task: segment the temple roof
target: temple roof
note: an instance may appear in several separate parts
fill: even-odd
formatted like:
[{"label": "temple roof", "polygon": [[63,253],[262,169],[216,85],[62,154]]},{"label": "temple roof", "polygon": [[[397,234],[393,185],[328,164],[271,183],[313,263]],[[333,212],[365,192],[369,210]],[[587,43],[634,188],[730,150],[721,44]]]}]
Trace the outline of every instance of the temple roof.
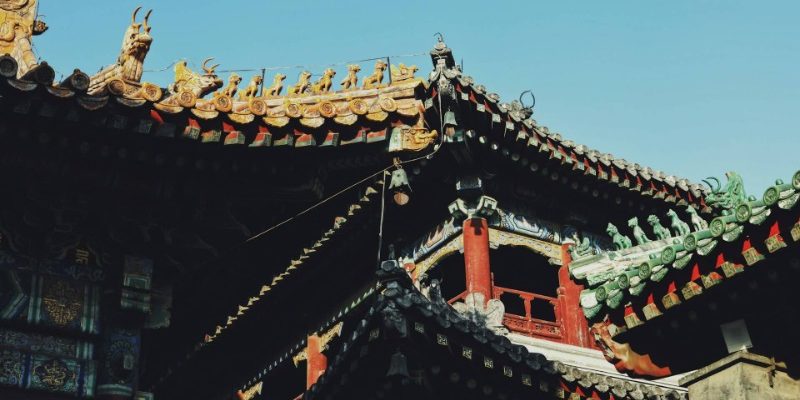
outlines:
[{"label": "temple roof", "polygon": [[[403,341],[414,342],[413,348],[431,355],[426,361],[415,360],[416,368],[423,367],[430,373],[463,388],[462,377],[469,389],[475,386],[482,388],[484,394],[496,391],[515,391],[519,388],[522,393],[555,398],[675,399],[686,398],[685,390],[653,383],[616,377],[550,360],[541,354],[529,351],[525,346],[512,343],[507,337],[495,333],[481,324],[457,312],[442,300],[425,297],[411,285],[406,274],[395,262],[384,262],[379,272],[379,278],[383,283],[383,289],[361,321],[345,335],[347,339],[340,346],[338,353],[334,353],[325,373],[304,395],[305,399],[325,398],[350,393],[352,382],[359,387],[364,387],[364,381],[356,379],[365,370],[375,372],[368,355],[387,350],[403,349]],[[486,370],[479,376],[459,376],[462,368],[469,370]],[[445,366],[433,361],[439,358],[431,353],[438,349],[448,361]],[[379,374],[390,383],[392,377],[383,377],[384,370],[380,369]],[[378,390],[386,389],[385,385],[375,383]],[[503,386],[491,387],[499,382],[506,381]]]},{"label": "temple roof", "polygon": [[572,261],[570,271],[574,278],[587,284],[587,288],[581,294],[581,305],[587,318],[591,320],[602,320],[611,313],[624,314],[624,327],[617,334],[627,329],[632,329],[666,313],[672,308],[732,279],[758,265],[775,253],[800,243],[800,234],[798,198],[800,198],[800,171],[787,184],[779,180],[765,191],[761,199],[751,198],[722,212],[707,224],[696,223],[694,231],[687,234],[644,243],[630,248],[584,255]]},{"label": "temple roof", "polygon": [[[467,129],[466,136],[535,172],[545,168],[544,163],[535,161],[542,158],[577,174],[591,177],[634,192],[677,205],[690,205],[704,212],[710,211],[703,200],[706,190],[703,186],[675,176],[588,147],[567,139],[532,120],[533,108],[515,100],[510,103],[502,103],[498,94],[490,92],[484,85],[477,84],[473,78],[463,74],[459,66],[453,63],[451,50],[440,42],[431,53],[435,63],[435,69],[430,75],[430,85],[434,88],[430,99],[426,100],[426,107],[432,106],[440,93],[443,98],[451,97],[450,105],[454,108],[460,108],[462,114],[469,113],[470,124],[444,114],[444,124]],[[454,133],[443,129],[450,137]]]},{"label": "temple roof", "polygon": [[[77,120],[83,110],[95,114],[108,114],[107,127],[156,136],[189,138],[206,143],[218,142],[227,145],[307,147],[312,146],[332,146],[390,140],[388,151],[419,150],[433,145],[438,131],[447,128],[450,142],[455,134],[452,128],[460,126],[467,129],[466,135],[535,171],[544,167],[541,158],[582,175],[591,176],[615,186],[678,205],[688,204],[701,210],[707,210],[703,202],[704,189],[697,184],[575,143],[537,124],[531,117],[532,109],[516,101],[507,104],[460,71],[449,48],[441,40],[430,53],[435,67],[427,80],[415,77],[416,65],[391,65],[382,58],[375,59],[374,69],[362,72],[359,64],[349,65],[340,84],[335,84],[336,71],[328,67],[315,82],[309,72],[303,71],[295,83],[287,84],[285,75],[277,72],[268,85],[261,73],[246,81],[235,72],[224,83],[208,59],[202,65],[203,73],[192,71],[184,60],[175,64],[175,80],[166,88],[142,80],[143,65],[153,43],[147,13],[142,21],[137,20],[137,8],[126,31],[117,61],[91,77],[77,70],[61,83],[53,84],[52,69],[44,63],[28,66],[29,58],[13,52],[0,61],[0,88],[15,112]],[[464,119],[481,122],[482,126],[464,126]],[[438,110],[439,117],[425,117],[425,110]],[[32,28],[24,39],[31,41]],[[25,22],[33,27],[35,20]],[[27,73],[38,68],[39,73]]]}]

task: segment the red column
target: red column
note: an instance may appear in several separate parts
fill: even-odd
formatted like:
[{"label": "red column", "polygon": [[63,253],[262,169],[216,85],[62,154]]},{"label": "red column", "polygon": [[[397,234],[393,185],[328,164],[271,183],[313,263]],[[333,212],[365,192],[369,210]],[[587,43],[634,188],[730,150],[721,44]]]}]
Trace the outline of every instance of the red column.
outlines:
[{"label": "red column", "polygon": [[491,277],[489,255],[489,230],[486,218],[471,218],[465,220],[463,224],[463,242],[466,277],[466,287],[467,293],[482,293],[487,302],[492,297],[491,288]]},{"label": "red column", "polygon": [[562,322],[565,336],[564,339],[566,343],[583,347],[593,347],[593,341],[590,336],[589,332],[588,323],[585,318],[580,303],[580,296],[583,286],[577,284],[570,279],[569,268],[571,257],[568,251],[570,244],[562,244],[562,266],[560,267],[558,276],[559,280],[558,296],[560,308],[557,316]]},{"label": "red column", "polygon": [[327,367],[327,358],[321,351],[320,337],[316,335],[312,335],[308,337],[306,350],[307,362],[307,389],[310,388],[325,371]]}]

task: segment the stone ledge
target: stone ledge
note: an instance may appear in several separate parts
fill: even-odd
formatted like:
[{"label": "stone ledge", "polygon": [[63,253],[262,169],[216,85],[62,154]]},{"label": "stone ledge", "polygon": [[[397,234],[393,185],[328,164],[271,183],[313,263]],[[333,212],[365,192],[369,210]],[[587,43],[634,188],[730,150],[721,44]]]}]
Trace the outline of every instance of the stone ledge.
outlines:
[{"label": "stone ledge", "polygon": [[679,380],[680,385],[686,387],[728,368],[734,364],[743,363],[749,364],[761,367],[774,367],[776,371],[786,371],[786,364],[783,362],[777,362],[767,357],[749,352],[745,350],[742,350],[731,354],[707,366],[688,374]]}]

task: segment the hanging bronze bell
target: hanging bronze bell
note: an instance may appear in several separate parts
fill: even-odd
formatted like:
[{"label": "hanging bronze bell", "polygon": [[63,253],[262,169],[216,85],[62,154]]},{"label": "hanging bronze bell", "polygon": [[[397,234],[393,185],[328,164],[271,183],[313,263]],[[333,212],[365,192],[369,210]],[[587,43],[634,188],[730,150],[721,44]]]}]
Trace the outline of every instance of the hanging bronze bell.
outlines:
[{"label": "hanging bronze bell", "polygon": [[406,356],[398,350],[391,356],[390,365],[385,377],[394,377],[409,378],[410,376],[408,371],[407,360]]}]

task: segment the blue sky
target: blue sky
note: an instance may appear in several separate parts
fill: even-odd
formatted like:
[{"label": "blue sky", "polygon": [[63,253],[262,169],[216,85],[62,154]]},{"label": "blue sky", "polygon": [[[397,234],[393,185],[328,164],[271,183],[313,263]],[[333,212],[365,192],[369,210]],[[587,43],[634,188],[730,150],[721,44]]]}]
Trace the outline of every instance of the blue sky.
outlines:
[{"label": "blue sky", "polygon": [[[151,20],[154,43],[146,62],[145,80],[165,86],[172,80],[172,71],[155,72],[184,57],[196,66],[204,57],[215,56],[221,70],[301,65],[316,73],[329,64],[382,56],[426,53],[435,42],[433,34],[440,31],[467,73],[509,102],[526,89],[534,90],[537,100],[534,119],[563,136],[596,149],[695,181],[730,170],[741,172],[750,193],[758,195],[778,177],[788,181],[794,171],[800,169],[798,129],[793,120],[800,110],[800,2],[792,1],[500,1],[336,1],[40,0],[40,11],[51,30],[34,40],[39,56],[65,75],[77,67],[91,74],[115,59],[132,10],[138,4],[154,9]],[[431,70],[428,56],[408,56],[391,60],[420,65],[422,73]],[[292,82],[299,69],[282,70]]]}]

